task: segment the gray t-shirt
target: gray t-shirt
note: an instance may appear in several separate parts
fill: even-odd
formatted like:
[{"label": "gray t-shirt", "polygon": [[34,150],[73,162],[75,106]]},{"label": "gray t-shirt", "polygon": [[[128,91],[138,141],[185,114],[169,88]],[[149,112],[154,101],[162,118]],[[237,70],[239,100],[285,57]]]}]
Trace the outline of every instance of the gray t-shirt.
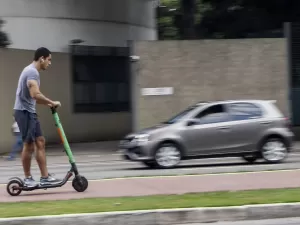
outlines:
[{"label": "gray t-shirt", "polygon": [[38,70],[35,68],[34,64],[31,64],[26,67],[25,67],[20,76],[16,93],[16,98],[14,108],[14,110],[27,110],[27,111],[32,113],[36,113],[36,100],[31,97],[30,94],[29,89],[27,85],[27,81],[30,80],[35,80],[37,81],[39,86],[40,86],[40,78]]}]

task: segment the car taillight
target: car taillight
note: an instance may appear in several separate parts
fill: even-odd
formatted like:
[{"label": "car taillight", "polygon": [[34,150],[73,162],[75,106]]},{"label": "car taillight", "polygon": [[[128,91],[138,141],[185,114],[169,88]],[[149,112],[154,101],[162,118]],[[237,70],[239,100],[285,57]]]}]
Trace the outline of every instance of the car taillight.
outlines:
[{"label": "car taillight", "polygon": [[290,129],[292,128],[290,119],[286,117],[285,120],[285,126]]}]

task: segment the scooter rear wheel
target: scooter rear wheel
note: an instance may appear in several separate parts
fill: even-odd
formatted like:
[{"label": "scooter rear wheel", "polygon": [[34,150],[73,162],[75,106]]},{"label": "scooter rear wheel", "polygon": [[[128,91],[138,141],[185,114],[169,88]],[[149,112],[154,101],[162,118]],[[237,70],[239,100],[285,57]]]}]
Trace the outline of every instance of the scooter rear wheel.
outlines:
[{"label": "scooter rear wheel", "polygon": [[10,194],[12,196],[16,196],[20,195],[22,191],[22,186],[23,188],[24,184],[18,180],[11,180],[7,185],[7,189],[6,187],[8,194]]},{"label": "scooter rear wheel", "polygon": [[77,176],[79,177],[75,177],[72,182],[72,185],[74,189],[78,192],[84,192],[88,187],[88,180],[83,176]]}]

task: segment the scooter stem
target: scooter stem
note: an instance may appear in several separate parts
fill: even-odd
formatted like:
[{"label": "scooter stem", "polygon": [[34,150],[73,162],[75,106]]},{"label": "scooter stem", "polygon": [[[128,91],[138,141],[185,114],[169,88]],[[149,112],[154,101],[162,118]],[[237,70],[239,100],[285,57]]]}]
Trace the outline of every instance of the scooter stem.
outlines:
[{"label": "scooter stem", "polygon": [[72,166],[72,168],[75,163],[75,159],[74,158],[70,147],[68,141],[61,123],[57,112],[56,107],[51,107],[51,111],[54,118],[55,124],[56,127],[59,134],[61,140],[64,146],[64,148],[69,159],[69,163],[70,162]]}]

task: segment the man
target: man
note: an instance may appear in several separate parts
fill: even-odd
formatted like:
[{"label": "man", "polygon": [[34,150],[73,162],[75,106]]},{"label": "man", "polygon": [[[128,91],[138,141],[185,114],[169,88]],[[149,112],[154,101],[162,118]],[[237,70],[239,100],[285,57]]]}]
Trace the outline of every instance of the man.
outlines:
[{"label": "man", "polygon": [[7,159],[8,160],[14,160],[16,158],[16,154],[23,149],[22,145],[23,146],[22,140],[22,136],[21,136],[19,128],[14,118],[13,117],[14,121],[12,125],[11,130],[15,140],[11,151]]},{"label": "man", "polygon": [[23,142],[22,161],[25,177],[24,181],[26,186],[33,186],[37,185],[31,174],[31,160],[32,154],[36,149],[36,159],[41,173],[40,184],[47,184],[56,183],[60,181],[56,179],[48,173],[46,164],[45,143],[45,139],[43,136],[38,118],[36,112],[36,103],[52,107],[57,107],[61,106],[60,101],[53,101],[44,96],[39,89],[40,85],[40,79],[39,72],[46,70],[51,64],[51,52],[46,48],[42,47],[35,50],[34,59],[31,64],[24,68],[19,78],[14,107],[14,116],[21,133]]}]

